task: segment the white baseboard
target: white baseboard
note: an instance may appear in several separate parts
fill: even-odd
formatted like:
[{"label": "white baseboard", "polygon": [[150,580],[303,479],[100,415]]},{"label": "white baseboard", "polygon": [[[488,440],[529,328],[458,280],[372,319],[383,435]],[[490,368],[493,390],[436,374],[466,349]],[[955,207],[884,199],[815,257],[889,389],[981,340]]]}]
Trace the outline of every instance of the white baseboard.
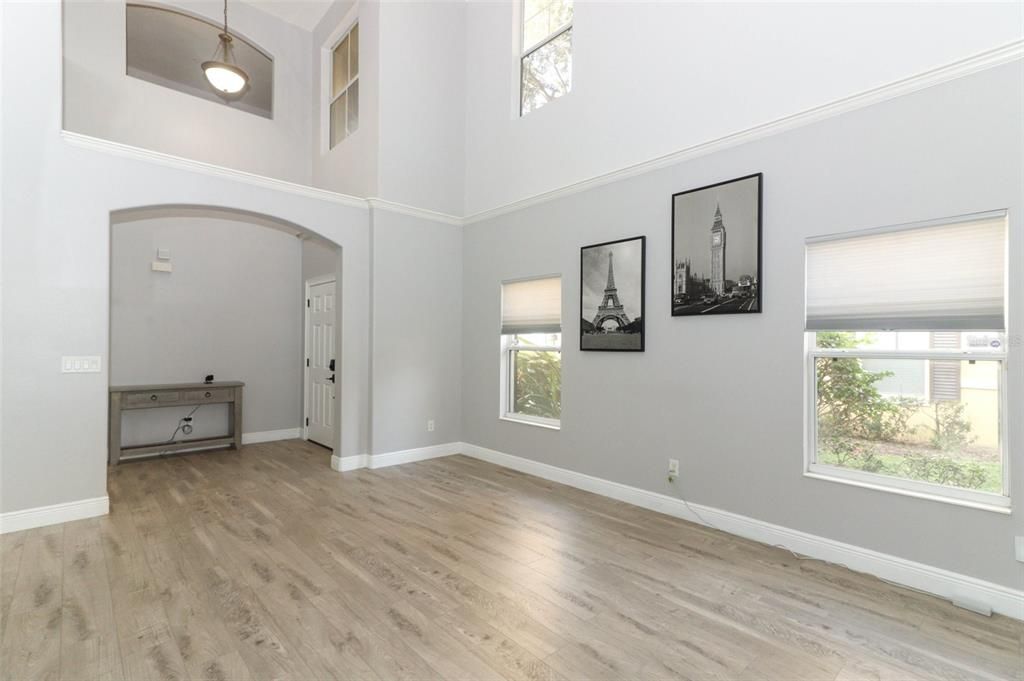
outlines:
[{"label": "white baseboard", "polygon": [[474,458],[703,525],[712,526],[729,533],[768,545],[780,545],[802,555],[846,566],[855,571],[867,573],[888,581],[923,591],[957,603],[981,604],[998,613],[1024,621],[1024,592],[954,572],[758,520],[712,507],[686,502],[678,498],[653,492],[466,443],[462,443],[461,453]]},{"label": "white baseboard", "polygon": [[430,446],[371,455],[367,454],[345,457],[332,456],[332,469],[343,472],[363,468],[375,469],[447,456],[460,453],[465,444],[458,442]]},{"label": "white baseboard", "polygon": [[363,454],[345,457],[340,457],[336,454],[332,454],[331,461],[331,466],[335,471],[344,472],[369,467],[369,454]]},{"label": "white baseboard", "polygon": [[242,435],[242,445],[290,439],[296,439],[301,438],[301,428],[296,428],[244,433]]},{"label": "white baseboard", "polygon": [[0,514],[0,535],[13,532],[105,515],[109,513],[109,500],[107,496],[93,498],[41,507],[27,509]]}]

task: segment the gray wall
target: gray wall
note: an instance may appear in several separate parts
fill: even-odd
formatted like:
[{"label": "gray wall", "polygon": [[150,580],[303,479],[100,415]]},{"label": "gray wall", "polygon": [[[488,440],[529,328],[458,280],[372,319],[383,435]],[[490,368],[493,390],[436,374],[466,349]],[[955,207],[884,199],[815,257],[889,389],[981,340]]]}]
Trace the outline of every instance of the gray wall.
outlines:
[{"label": "gray wall", "polygon": [[302,287],[304,296],[304,282],[309,279],[331,275],[336,275],[338,267],[337,251],[334,246],[309,238],[302,240],[301,253]]},{"label": "gray wall", "polygon": [[[301,417],[301,385],[302,307],[294,292],[302,281],[300,241],[291,233],[239,221],[194,216],[157,218],[112,225],[111,236],[111,383],[115,385],[198,381],[211,372],[220,380],[245,380],[244,433],[297,428]],[[127,445],[170,437],[184,409],[159,409],[126,414],[124,437]],[[221,434],[227,430],[227,408],[204,407],[194,414],[195,436]],[[173,273],[154,272],[151,268],[158,248],[169,248]]]},{"label": "gray wall", "polygon": [[[1022,86],[1024,65],[1016,62],[829,120],[468,226],[464,239],[463,438],[467,442],[657,492],[1019,588],[1022,583],[1021,566],[1013,559],[1013,537],[1023,526],[1015,517],[803,477],[804,415],[803,257],[806,236],[1003,208],[1010,209],[1010,333],[1021,334],[1024,298],[1014,295],[1024,282]],[[670,196],[674,192],[760,171],[764,173],[764,314],[681,319],[670,317]],[[498,420],[499,288],[501,280],[555,272],[563,274],[563,412],[560,432]],[[585,244],[647,234],[647,350],[644,354],[578,352],[579,248]],[[1010,348],[1008,404],[1020,406],[1024,393],[1020,340]],[[1023,429],[1018,410],[1010,415],[1010,451],[1015,472],[1024,468]],[[665,477],[668,457],[681,459],[681,479],[673,486]],[[1024,499],[1024,475],[1015,475],[1012,494]]]},{"label": "gray wall", "polygon": [[[461,433],[461,344],[462,228],[390,212],[373,210],[372,219],[373,286],[372,445],[372,453],[383,453],[458,441]],[[426,422],[432,418],[435,422],[435,430],[427,433]]]}]

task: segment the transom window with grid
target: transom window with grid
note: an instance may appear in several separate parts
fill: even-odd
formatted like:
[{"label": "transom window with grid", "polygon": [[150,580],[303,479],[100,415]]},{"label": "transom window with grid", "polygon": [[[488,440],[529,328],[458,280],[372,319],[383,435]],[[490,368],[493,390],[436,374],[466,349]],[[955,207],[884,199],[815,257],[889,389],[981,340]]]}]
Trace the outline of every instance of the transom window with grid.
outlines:
[{"label": "transom window with grid", "polygon": [[359,26],[357,22],[352,27],[332,50],[331,63],[329,129],[330,148],[334,148],[339,142],[357,130],[359,123]]},{"label": "transom window with grid", "polygon": [[1006,212],[1000,211],[808,241],[806,251],[806,323],[808,355],[809,427],[807,470],[810,474],[917,495],[997,507],[1009,507],[1005,408]]}]

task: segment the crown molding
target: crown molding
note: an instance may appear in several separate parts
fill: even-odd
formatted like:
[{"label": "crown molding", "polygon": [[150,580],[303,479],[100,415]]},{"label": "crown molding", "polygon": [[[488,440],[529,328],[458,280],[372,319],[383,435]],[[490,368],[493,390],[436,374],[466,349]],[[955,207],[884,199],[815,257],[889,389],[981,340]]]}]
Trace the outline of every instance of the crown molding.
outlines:
[{"label": "crown molding", "polygon": [[62,129],[61,135],[70,145],[95,151],[148,162],[176,169],[239,182],[259,187],[366,210],[368,206],[366,199],[234,169],[94,137]]},{"label": "crown molding", "polygon": [[768,122],[647,160],[489,209],[467,215],[463,220],[466,225],[482,222],[512,212],[673,165],[850,112],[1024,58],[1024,38],[974,55],[958,61]]},{"label": "crown molding", "polygon": [[462,217],[407,205],[375,197],[365,199],[371,208],[424,219],[435,222],[459,226],[464,225],[465,221]]},{"label": "crown molding", "polygon": [[65,130],[60,133],[68,143],[74,146],[172,167],[365,210],[376,209],[456,226],[466,226],[608,184],[660,169],[857,110],[1024,58],[1024,38],[927,71],[815,107],[669,153],[463,217],[407,205],[377,197],[362,198],[162,153]]},{"label": "crown molding", "polygon": [[465,223],[461,217],[407,205],[375,197],[362,198],[243,171],[112,141],[62,129],[61,136],[72,146],[147,162],[185,171],[198,173],[310,198],[334,203],[364,210],[375,209],[419,218],[440,223],[461,226]]}]

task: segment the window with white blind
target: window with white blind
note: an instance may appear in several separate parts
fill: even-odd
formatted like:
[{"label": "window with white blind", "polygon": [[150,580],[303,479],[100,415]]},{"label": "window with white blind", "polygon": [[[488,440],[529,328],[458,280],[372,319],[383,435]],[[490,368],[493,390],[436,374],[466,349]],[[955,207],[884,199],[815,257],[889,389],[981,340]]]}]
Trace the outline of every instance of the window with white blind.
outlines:
[{"label": "window with white blind", "polygon": [[808,239],[806,247],[806,325],[808,354],[809,430],[806,470],[812,476],[987,508],[1009,508],[1009,491],[1005,437],[1005,345],[1007,222],[1005,210],[854,233]]},{"label": "window with white blind", "polygon": [[520,75],[520,115],[524,115],[569,92],[572,86],[572,46],[573,0],[522,0],[521,8]]},{"label": "window with white blind", "polygon": [[330,148],[334,148],[339,143],[358,129],[359,121],[359,26],[356,22],[331,50],[329,94],[329,136]]},{"label": "window with white blind", "polygon": [[501,418],[558,429],[560,424],[561,394],[561,277],[546,277],[502,283],[501,309]]}]

